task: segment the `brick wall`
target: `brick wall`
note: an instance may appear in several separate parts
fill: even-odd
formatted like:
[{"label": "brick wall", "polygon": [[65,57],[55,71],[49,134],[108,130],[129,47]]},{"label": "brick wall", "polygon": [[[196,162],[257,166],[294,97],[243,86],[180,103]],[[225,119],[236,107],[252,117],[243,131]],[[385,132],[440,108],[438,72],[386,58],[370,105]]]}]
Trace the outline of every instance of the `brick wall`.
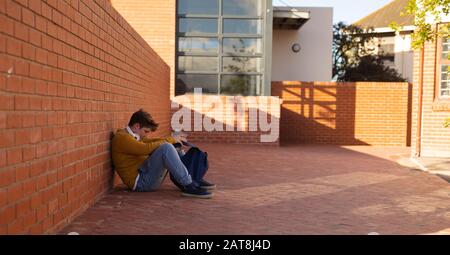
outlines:
[{"label": "brick wall", "polygon": [[170,85],[171,99],[174,95],[175,57],[176,9],[176,0],[166,0],[162,1],[150,0],[110,0],[113,6],[127,21],[146,41],[165,62],[169,66],[171,71],[170,80]]},{"label": "brick wall", "polygon": [[272,95],[280,97],[283,101],[281,112],[280,132],[281,143],[306,143],[362,145],[395,145],[406,146],[410,144],[410,109],[411,86],[407,83],[367,83],[363,82],[351,83],[316,82],[272,82]]},{"label": "brick wall", "polygon": [[[194,142],[232,143],[241,144],[250,144],[279,145],[279,133],[280,101],[278,97],[266,97],[262,96],[248,97],[220,96],[201,96],[195,100],[193,94],[174,97],[172,105],[173,120],[172,127],[177,130],[177,123],[185,124],[184,128],[179,127],[189,135],[188,140]],[[208,123],[215,124],[216,129],[205,127],[204,123]],[[275,139],[268,141],[263,139],[268,135],[272,135]],[[190,114],[182,118],[181,116],[184,110]],[[197,127],[194,125],[196,119],[199,120]],[[174,115],[177,111],[179,115]]]},{"label": "brick wall", "polygon": [[132,112],[142,107],[150,111],[161,124],[158,135],[167,135],[169,131],[170,112],[169,89],[169,68],[162,60],[111,6],[107,0],[46,0],[0,0],[0,234],[38,233],[55,233],[94,202],[111,187],[110,138],[111,132],[126,125]]},{"label": "brick wall", "polygon": [[[425,44],[424,59],[423,82],[423,110],[422,119],[421,142],[421,156],[428,157],[450,157],[450,128],[443,128],[444,119],[450,117],[450,100],[440,100],[435,97],[435,89],[437,89],[436,83],[438,82],[436,61],[437,49],[437,42],[429,42]],[[420,50],[416,50],[414,56],[414,70],[413,93],[412,138],[412,154],[415,155],[417,148],[418,124],[419,100],[419,87],[420,61]]]}]

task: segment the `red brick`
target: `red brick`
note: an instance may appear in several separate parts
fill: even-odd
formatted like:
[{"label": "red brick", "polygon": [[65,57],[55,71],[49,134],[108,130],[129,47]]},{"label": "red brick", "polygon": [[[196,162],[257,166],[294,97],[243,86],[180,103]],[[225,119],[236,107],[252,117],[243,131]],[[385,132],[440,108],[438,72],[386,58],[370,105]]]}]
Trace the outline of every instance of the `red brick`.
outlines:
[{"label": "red brick", "polygon": [[[54,38],[57,38],[57,31],[58,27],[50,21],[47,21],[47,34],[48,34]],[[62,52],[56,52],[59,54]]]},{"label": "red brick", "polygon": [[9,113],[6,118],[6,122],[7,128],[18,128],[22,127],[22,119],[23,119],[21,115],[13,113]]},{"label": "red brick", "polygon": [[52,71],[52,81],[59,83],[63,82],[62,81],[62,72],[60,70],[54,69]]},{"label": "red brick", "polygon": [[47,93],[47,83],[44,81],[36,81],[36,94],[41,95],[46,95]]},{"label": "red brick", "polygon": [[[0,185],[12,193],[11,200],[17,201],[16,208],[19,216],[9,220],[0,232],[40,233],[55,230],[54,225],[63,223],[69,215],[95,200],[100,193],[108,189],[107,180],[109,159],[106,155],[109,126],[116,128],[129,117],[130,112],[124,113],[116,110],[138,108],[132,101],[136,99],[148,101],[143,107],[153,110],[154,116],[164,122],[157,134],[168,134],[170,116],[166,112],[169,101],[169,91],[162,90],[169,85],[160,80],[169,81],[169,69],[152,68],[153,65],[165,65],[123,19],[114,20],[104,13],[98,13],[107,2],[101,1],[97,3],[82,2],[82,11],[91,21],[81,17],[74,8],[79,8],[79,1],[72,1],[70,8],[65,1],[12,1],[0,1],[0,13],[2,4],[12,10],[17,2],[23,4],[16,14],[0,15],[0,52],[6,52],[5,58],[0,58],[0,72],[11,74],[0,76],[0,90],[8,92],[0,95],[1,109],[0,128],[11,128],[0,133]],[[141,91],[159,91],[154,94],[138,95],[128,89],[134,87]],[[106,35],[105,43],[99,39],[104,30],[115,33],[114,38]],[[17,192],[13,193],[16,184],[23,185],[20,200]],[[128,36],[129,45],[123,47],[122,36]],[[97,16],[109,18],[105,22],[93,17],[93,11]],[[105,51],[110,51],[116,58],[107,59]],[[87,135],[93,130],[102,134],[97,137]],[[130,53],[131,49],[142,52],[141,57]],[[96,171],[89,180],[85,170]],[[63,193],[63,188],[71,190],[70,200],[68,193]],[[92,144],[91,148],[74,150]],[[34,196],[38,186],[43,190]],[[28,205],[34,211],[27,212]],[[79,160],[91,156],[89,160]],[[52,109],[60,111],[53,114]],[[0,193],[0,205],[3,198]],[[63,187],[63,180],[68,180]],[[75,138],[66,139],[69,135]],[[76,113],[70,116],[66,113]],[[74,162],[69,166],[63,165]]]},{"label": "red brick", "polygon": [[33,63],[31,63],[30,66],[30,77],[40,79],[44,78],[42,77],[43,73],[42,74],[43,68],[42,70],[42,65]]},{"label": "red brick", "polygon": [[[46,33],[47,31],[47,23],[46,19],[40,16],[36,16],[35,19],[36,26],[35,26],[37,30],[40,30],[38,31],[42,32]],[[35,2],[41,2],[39,1],[32,1]]]},{"label": "red brick", "polygon": [[26,25],[17,22],[17,23],[14,24],[14,36],[18,39],[25,41],[29,41],[29,29]]},{"label": "red brick", "polygon": [[44,218],[43,225],[43,229],[49,229],[54,226],[53,219],[53,217],[52,216],[48,216],[45,220]]},{"label": "red brick", "polygon": [[0,53],[6,52],[6,37],[4,37],[0,35]]},{"label": "red brick", "polygon": [[35,116],[35,120],[36,126],[46,126],[47,124],[47,115],[44,113],[40,113]]},{"label": "red brick", "polygon": [[0,4],[0,13],[6,13],[6,1],[1,1]]},{"label": "red brick", "polygon": [[48,186],[47,176],[39,176],[37,179],[37,189],[39,190],[43,189]]},{"label": "red brick", "polygon": [[21,92],[23,91],[22,86],[22,78],[21,78],[17,76],[12,76],[7,79],[6,90],[10,92]]},{"label": "red brick", "polygon": [[[22,20],[23,22],[31,27],[34,27],[35,25],[35,15],[31,10],[24,8],[22,8]],[[34,0],[30,1],[33,2],[33,1]]]},{"label": "red brick", "polygon": [[[43,143],[36,145],[36,157],[38,158],[42,157],[47,156],[47,144]],[[42,133],[42,140],[45,141],[49,140],[50,139],[53,137],[51,133],[50,136],[46,136],[46,135],[43,128]]]},{"label": "red brick", "polygon": [[57,24],[57,25],[62,26],[62,16],[60,12],[59,12],[55,9],[53,9],[52,12],[52,21]]},{"label": "red brick", "polygon": [[70,0],[70,4],[74,9],[78,11],[79,7],[79,1],[75,0]]},{"label": "red brick", "polygon": [[7,126],[7,116],[5,112],[0,112],[0,129],[5,129]]},{"label": "red brick", "polygon": [[[33,127],[35,126],[35,121],[34,114],[32,113],[26,113],[28,114],[24,114],[23,117],[22,125],[24,128]],[[31,106],[31,103],[30,104]]]},{"label": "red brick", "polygon": [[7,191],[8,201],[10,203],[14,203],[23,198],[23,184],[20,183],[13,186],[8,187]]},{"label": "red brick", "polygon": [[32,146],[28,147],[24,147],[23,150],[23,159],[24,161],[28,161],[33,159],[36,158],[36,150],[35,146]]},{"label": "red brick", "polygon": [[58,58],[56,54],[52,53],[48,53],[47,58],[48,56],[48,64],[53,67],[57,67],[57,60]]},{"label": "red brick", "polygon": [[41,1],[38,1],[32,0],[30,1],[29,2],[29,9],[38,14],[41,14]]},{"label": "red brick", "polygon": [[8,165],[11,165],[20,163],[22,160],[22,149],[20,148],[13,148],[11,149],[7,149],[7,161]]},{"label": "red brick", "polygon": [[0,208],[3,208],[7,203],[7,194],[6,189],[0,189]]},{"label": "red brick", "polygon": [[4,170],[0,171],[0,188],[2,188],[8,186],[14,182],[15,180],[15,174],[13,170],[9,169],[10,170]]},{"label": "red brick", "polygon": [[21,6],[17,3],[11,0],[7,0],[6,3],[6,14],[11,17],[19,21],[21,20]]},{"label": "red brick", "polygon": [[52,8],[48,5],[46,3],[42,2],[41,7],[42,16],[49,20],[51,20],[52,16]]},{"label": "red brick", "polygon": [[31,211],[31,212],[24,216],[23,221],[24,219],[24,226],[27,234],[30,233],[30,227],[37,223],[37,219],[35,211]]},{"label": "red brick", "polygon": [[16,182],[20,182],[28,178],[29,176],[29,171],[28,166],[22,166],[24,167],[19,167],[15,168],[15,180]]},{"label": "red brick", "polygon": [[43,64],[47,64],[47,60],[48,52],[42,49],[37,49],[36,52],[36,61]]},{"label": "red brick", "polygon": [[48,212],[47,205],[46,205],[39,207],[36,211],[37,221],[39,222],[43,220],[48,216]]},{"label": "red brick", "polygon": [[42,193],[40,192],[36,192],[38,193],[34,193],[31,197],[31,202],[30,206],[32,210],[34,210],[42,205]]},{"label": "red brick", "polygon": [[26,61],[16,60],[14,64],[14,70],[16,74],[23,76],[28,76],[29,74],[29,63]]},{"label": "red brick", "polygon": [[29,32],[29,36],[30,38],[29,42],[34,45],[38,47],[41,47],[41,32],[38,31],[33,29],[30,29]]},{"label": "red brick", "polygon": [[10,38],[8,38],[7,41],[7,53],[13,55],[17,56],[21,56],[22,54],[22,44],[18,41],[14,39]]},{"label": "red brick", "polygon": [[[15,103],[14,102],[14,96],[4,95],[0,95],[0,110],[13,110],[14,108]],[[0,140],[0,144],[1,146],[1,142]]]},{"label": "red brick", "polygon": [[31,208],[30,207],[30,200],[31,199],[27,198],[16,204],[16,216],[17,218],[21,218],[30,212]]},{"label": "red brick", "polygon": [[[30,176],[33,177],[34,177],[46,172],[48,169],[48,167],[49,165],[47,160],[42,161],[36,162],[35,162],[31,164],[30,169]],[[37,149],[38,147],[42,145],[38,145]],[[37,156],[38,154],[38,149],[37,151]]]},{"label": "red brick", "polygon": [[[30,0],[14,0],[24,7],[28,7],[28,1]],[[21,8],[24,9],[26,8]]]},{"label": "red brick", "polygon": [[58,0],[48,0],[47,2],[49,5],[50,6],[55,9],[58,9]]},{"label": "red brick", "polygon": [[4,148],[13,146],[14,144],[14,131],[9,130],[5,130],[1,132],[0,133],[0,148]]},{"label": "red brick", "polygon": [[[38,223],[30,227],[29,232],[29,234],[34,235],[39,235],[44,233],[43,227],[42,223]],[[36,216],[36,220],[37,222],[37,218]]]},{"label": "red brick", "polygon": [[23,44],[22,47],[22,54],[23,58],[25,58],[31,60],[35,60],[36,56],[36,50],[35,46],[34,46],[30,44]]},{"label": "red brick", "polygon": [[23,219],[17,219],[8,225],[8,230],[7,228],[8,234],[13,235],[23,234],[24,232],[24,228]]},{"label": "red brick", "polygon": [[30,106],[29,105],[29,97],[27,96],[15,96],[15,110],[28,110]]},{"label": "red brick", "polygon": [[0,32],[3,32],[9,35],[13,36],[14,34],[14,24],[13,20],[5,16],[1,15],[0,16]]},{"label": "red brick", "polygon": [[36,178],[34,178],[27,181],[23,184],[23,190],[24,196],[28,197],[38,190],[39,190],[38,185],[37,187],[37,182]]},{"label": "red brick", "polygon": [[[49,98],[42,98],[42,110],[47,111],[47,110],[51,110],[52,105],[51,103],[51,99]],[[47,93],[49,96],[49,92],[47,89]]]},{"label": "red brick", "polygon": [[32,97],[29,99],[30,105],[30,109],[37,110],[41,110],[42,108],[42,98],[40,97]]},{"label": "red brick", "polygon": [[0,211],[0,225],[5,225],[13,221],[16,217],[15,206],[10,206],[6,208],[1,208]]},{"label": "red brick", "polygon": [[56,211],[58,207],[58,201],[59,200],[55,199],[51,201],[50,201],[48,205],[48,210],[49,214],[54,214]]},{"label": "red brick", "polygon": [[[35,80],[31,79],[28,79],[26,78],[22,80],[22,91],[23,93],[34,94],[35,92]],[[33,108],[32,106],[31,108]]]}]

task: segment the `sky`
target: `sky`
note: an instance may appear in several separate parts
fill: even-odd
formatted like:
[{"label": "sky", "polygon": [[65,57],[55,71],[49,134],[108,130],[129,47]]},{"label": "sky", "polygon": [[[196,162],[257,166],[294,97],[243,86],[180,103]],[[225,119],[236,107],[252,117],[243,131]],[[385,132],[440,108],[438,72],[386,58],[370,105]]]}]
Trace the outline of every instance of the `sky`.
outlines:
[{"label": "sky", "polygon": [[343,20],[346,24],[350,24],[364,17],[382,7],[393,0],[273,0],[273,5],[276,6],[306,7],[333,7],[333,23],[336,23]]}]

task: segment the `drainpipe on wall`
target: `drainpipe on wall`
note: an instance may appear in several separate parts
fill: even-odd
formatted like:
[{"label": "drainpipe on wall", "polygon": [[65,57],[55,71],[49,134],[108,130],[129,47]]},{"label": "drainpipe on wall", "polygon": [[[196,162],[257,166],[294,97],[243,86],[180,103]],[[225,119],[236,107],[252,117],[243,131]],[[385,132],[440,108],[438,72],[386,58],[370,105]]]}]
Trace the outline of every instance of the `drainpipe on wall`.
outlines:
[{"label": "drainpipe on wall", "polygon": [[424,57],[425,45],[423,44],[420,50],[420,63],[418,91],[419,96],[418,103],[418,122],[417,127],[416,146],[415,157],[420,157],[421,153],[421,139],[422,129],[423,99],[423,87],[424,65]]}]

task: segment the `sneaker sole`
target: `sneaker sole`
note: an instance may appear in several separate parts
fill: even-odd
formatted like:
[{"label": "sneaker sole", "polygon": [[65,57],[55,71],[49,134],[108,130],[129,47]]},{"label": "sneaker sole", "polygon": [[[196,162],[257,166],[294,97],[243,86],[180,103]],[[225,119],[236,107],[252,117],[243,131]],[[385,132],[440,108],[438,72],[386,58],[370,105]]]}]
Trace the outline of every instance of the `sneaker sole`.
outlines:
[{"label": "sneaker sole", "polygon": [[216,189],[216,185],[212,185],[214,186],[200,186],[200,188],[202,188],[206,190],[212,190]]},{"label": "sneaker sole", "polygon": [[208,199],[212,198],[213,195],[212,194],[198,195],[186,193],[181,193],[182,196],[195,198],[199,198]]}]

